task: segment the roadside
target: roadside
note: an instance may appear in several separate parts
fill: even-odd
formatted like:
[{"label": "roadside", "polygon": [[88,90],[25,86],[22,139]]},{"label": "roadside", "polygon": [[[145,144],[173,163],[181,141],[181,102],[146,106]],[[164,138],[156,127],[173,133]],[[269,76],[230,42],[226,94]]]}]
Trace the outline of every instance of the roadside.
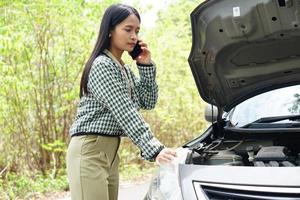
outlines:
[{"label": "roadside", "polygon": [[144,198],[146,193],[147,192],[149,188],[150,180],[146,180],[136,183],[131,183],[127,184],[121,183],[119,189],[119,191],[118,200],[129,200],[127,199],[134,200],[140,200]]},{"label": "roadside", "polygon": [[[130,181],[120,181],[119,192],[119,196],[118,200],[129,200],[127,199],[134,200],[139,200],[143,199],[145,195],[148,190],[152,176],[151,174],[149,175],[144,175],[146,176],[136,178]],[[71,200],[69,191],[64,191],[60,192],[57,192],[45,194],[44,196],[38,198],[38,200]]]}]

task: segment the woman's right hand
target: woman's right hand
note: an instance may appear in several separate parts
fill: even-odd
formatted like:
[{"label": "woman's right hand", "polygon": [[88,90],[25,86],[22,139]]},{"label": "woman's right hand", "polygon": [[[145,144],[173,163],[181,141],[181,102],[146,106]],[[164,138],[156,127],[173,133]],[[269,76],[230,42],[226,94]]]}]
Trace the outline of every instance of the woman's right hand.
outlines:
[{"label": "woman's right hand", "polygon": [[164,148],[164,149],[160,151],[160,152],[157,156],[155,160],[158,165],[170,163],[173,159],[177,157],[176,152],[176,150],[171,148]]}]

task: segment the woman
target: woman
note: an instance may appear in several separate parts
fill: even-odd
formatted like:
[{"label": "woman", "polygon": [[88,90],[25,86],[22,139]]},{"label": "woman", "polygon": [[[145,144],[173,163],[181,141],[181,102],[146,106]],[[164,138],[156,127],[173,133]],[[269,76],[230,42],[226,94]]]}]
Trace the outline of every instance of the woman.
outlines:
[{"label": "woman", "polygon": [[[72,199],[97,200],[117,200],[119,179],[118,167],[119,159],[117,152],[120,144],[120,136],[127,136],[140,148],[142,157],[150,161],[156,160],[158,163],[169,162],[176,156],[176,150],[165,148],[154,136],[138,111],[140,108],[145,109],[152,109],[156,105],[158,89],[155,80],[155,74],[156,70],[155,66],[151,60],[151,54],[145,42],[138,40],[138,34],[140,27],[140,17],[137,11],[133,8],[129,6],[121,4],[117,4],[111,6],[106,10],[101,23],[98,39],[91,55],[85,66],[82,76],[80,87],[80,100],[75,120],[70,129],[71,140],[68,148],[67,157],[67,169]],[[136,77],[128,66],[126,66],[122,60],[122,54],[126,51],[131,52],[137,42],[141,46],[142,52],[135,58],[139,72],[140,78]]]}]

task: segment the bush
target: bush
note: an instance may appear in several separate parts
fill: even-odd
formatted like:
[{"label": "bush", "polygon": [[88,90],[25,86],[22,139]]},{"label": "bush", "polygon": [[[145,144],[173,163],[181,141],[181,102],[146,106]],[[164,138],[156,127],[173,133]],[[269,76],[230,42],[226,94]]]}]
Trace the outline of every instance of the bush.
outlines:
[{"label": "bush", "polygon": [[[98,31],[100,19],[106,7],[118,0],[103,0],[98,3],[94,1],[48,0],[50,1],[4,0],[0,2],[0,27],[0,71],[2,75],[0,81],[0,124],[1,128],[0,143],[0,182],[1,186],[0,193],[6,198],[17,198],[38,192],[66,188],[66,174],[61,170],[65,168],[65,154],[69,140],[68,131],[74,117],[78,101],[79,83],[82,69],[94,45]],[[170,147],[176,147],[197,136],[206,125],[203,121],[203,103],[200,98],[188,65],[187,59],[191,46],[191,32],[189,14],[198,3],[193,1],[178,0],[159,13],[155,28],[144,29],[144,39],[148,44],[152,53],[152,57],[157,65],[157,79],[159,86],[159,100],[156,107],[153,111],[143,111],[143,115],[157,137],[166,145]],[[124,179],[129,179],[134,176],[146,173],[153,168],[155,164],[141,160],[139,151],[129,139],[123,139],[119,153],[121,157],[120,167],[121,175]],[[141,2],[136,8],[144,13],[149,8],[144,8]],[[127,56],[125,56],[126,63],[136,64]]]}]

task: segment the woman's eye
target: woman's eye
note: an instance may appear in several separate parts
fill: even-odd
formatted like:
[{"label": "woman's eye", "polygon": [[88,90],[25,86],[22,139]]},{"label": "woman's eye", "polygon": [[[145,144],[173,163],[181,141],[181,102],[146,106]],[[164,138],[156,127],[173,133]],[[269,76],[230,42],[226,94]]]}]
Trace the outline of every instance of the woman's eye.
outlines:
[{"label": "woman's eye", "polygon": [[125,29],[126,32],[130,32],[132,30],[130,29]]}]

